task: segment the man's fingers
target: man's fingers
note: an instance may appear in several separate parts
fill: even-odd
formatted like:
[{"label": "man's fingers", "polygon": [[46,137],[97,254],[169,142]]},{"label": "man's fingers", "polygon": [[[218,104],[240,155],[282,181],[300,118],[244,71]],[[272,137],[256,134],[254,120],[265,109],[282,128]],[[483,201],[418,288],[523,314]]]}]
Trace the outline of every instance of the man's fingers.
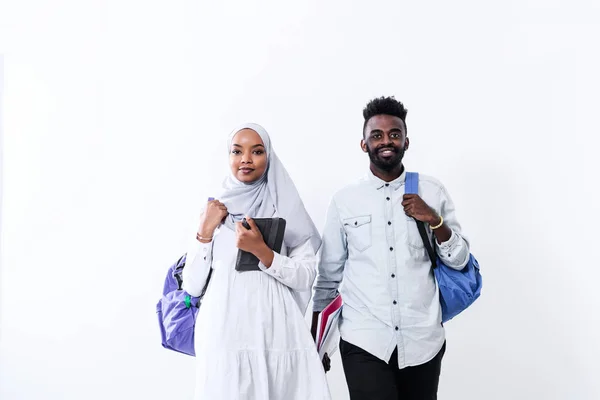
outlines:
[{"label": "man's fingers", "polygon": [[331,361],[327,354],[328,353],[325,353],[322,361],[325,372],[327,372],[330,370],[331,366]]},{"label": "man's fingers", "polygon": [[[401,204],[404,206],[411,204],[413,204],[419,199],[413,195],[405,195],[404,199]],[[406,197],[409,196],[411,197]]]}]

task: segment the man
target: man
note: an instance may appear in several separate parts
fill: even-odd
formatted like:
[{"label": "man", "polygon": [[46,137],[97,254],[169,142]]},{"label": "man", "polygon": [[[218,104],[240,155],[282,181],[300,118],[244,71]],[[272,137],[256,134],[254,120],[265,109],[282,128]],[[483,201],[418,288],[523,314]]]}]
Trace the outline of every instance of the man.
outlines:
[{"label": "man", "polygon": [[[441,310],[438,291],[428,255],[418,231],[415,219],[425,223],[429,234],[435,236],[438,255],[447,266],[460,270],[468,263],[469,246],[456,219],[454,206],[444,186],[433,178],[420,175],[419,195],[404,194],[405,170],[402,159],[409,146],[405,119],[407,112],[402,103],[391,97],[380,97],[369,102],[363,112],[364,118],[362,149],[370,158],[370,171],[365,178],[342,189],[333,196],[327,215],[314,299],[313,334],[316,330],[317,314],[340,292],[344,302],[340,327],[341,336],[340,351],[351,400],[408,399],[436,399],[442,358],[445,351],[445,333],[441,321]],[[324,364],[327,371],[329,361],[326,355]]]}]

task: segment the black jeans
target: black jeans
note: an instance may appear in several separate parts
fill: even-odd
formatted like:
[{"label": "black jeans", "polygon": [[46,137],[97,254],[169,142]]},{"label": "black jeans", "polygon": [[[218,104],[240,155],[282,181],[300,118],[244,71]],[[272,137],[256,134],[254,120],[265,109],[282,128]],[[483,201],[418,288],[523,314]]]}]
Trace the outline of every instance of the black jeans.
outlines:
[{"label": "black jeans", "polygon": [[351,400],[436,400],[442,359],[446,348],[446,342],[439,353],[430,361],[422,365],[398,369],[397,349],[395,349],[388,364],[360,348],[341,339],[340,344],[340,351]]}]

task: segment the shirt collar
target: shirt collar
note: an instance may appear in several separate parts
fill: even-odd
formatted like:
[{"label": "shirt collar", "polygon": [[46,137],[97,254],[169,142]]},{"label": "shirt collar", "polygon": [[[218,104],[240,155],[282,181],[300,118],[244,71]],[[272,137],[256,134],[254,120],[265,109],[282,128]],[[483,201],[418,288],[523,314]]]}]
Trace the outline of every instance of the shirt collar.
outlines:
[{"label": "shirt collar", "polygon": [[395,191],[404,185],[406,176],[406,167],[400,176],[394,180],[390,182],[386,182],[377,177],[369,170],[368,174],[368,178],[371,184],[378,190],[386,186],[389,186]]}]

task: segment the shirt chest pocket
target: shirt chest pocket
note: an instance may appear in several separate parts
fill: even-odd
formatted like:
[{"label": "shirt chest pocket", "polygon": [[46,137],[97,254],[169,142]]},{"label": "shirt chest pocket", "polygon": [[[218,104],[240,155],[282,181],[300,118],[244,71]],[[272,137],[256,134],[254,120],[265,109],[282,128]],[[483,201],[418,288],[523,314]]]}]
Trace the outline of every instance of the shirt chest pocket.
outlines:
[{"label": "shirt chest pocket", "polygon": [[348,245],[353,247],[360,252],[362,252],[372,246],[372,230],[371,215],[365,215],[363,216],[359,216],[343,219],[343,224],[348,240]]},{"label": "shirt chest pocket", "polygon": [[424,244],[419,232],[416,222],[412,217],[406,216],[407,240],[407,244],[411,247],[419,250],[424,249]]}]

